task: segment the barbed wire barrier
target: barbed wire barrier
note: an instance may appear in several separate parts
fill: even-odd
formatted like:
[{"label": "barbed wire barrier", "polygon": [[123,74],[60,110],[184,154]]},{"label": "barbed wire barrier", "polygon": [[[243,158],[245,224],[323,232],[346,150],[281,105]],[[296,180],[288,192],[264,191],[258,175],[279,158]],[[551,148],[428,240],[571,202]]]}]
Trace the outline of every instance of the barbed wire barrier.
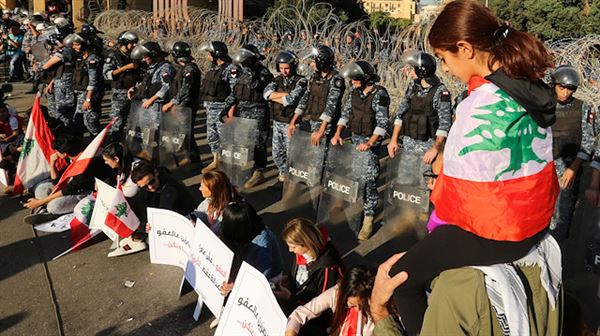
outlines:
[{"label": "barbed wire barrier", "polygon": [[[332,5],[321,3],[309,6],[303,1],[296,5],[288,5],[273,9],[266,15],[258,19],[241,22],[219,16],[217,12],[193,7],[189,7],[189,20],[179,19],[176,25],[166,25],[161,19],[154,20],[151,12],[136,10],[123,11],[109,10],[98,14],[94,23],[98,29],[104,32],[105,40],[114,42],[119,33],[125,30],[134,30],[145,40],[151,39],[157,41],[167,50],[177,41],[186,41],[192,46],[192,54],[203,71],[209,66],[206,55],[200,51],[200,46],[206,42],[216,40],[227,42],[231,52],[235,52],[244,43],[256,43],[258,34],[263,36],[260,42],[264,44],[265,64],[275,73],[274,59],[280,50],[293,50],[302,61],[301,69],[308,69],[307,59],[312,47],[320,43],[328,45],[336,51],[338,65],[342,65],[351,59],[347,55],[352,47],[352,58],[366,60],[374,65],[381,79],[381,84],[387,88],[394,102],[392,106],[397,106],[411,79],[402,72],[403,64],[401,58],[403,52],[413,49],[422,50],[433,53],[425,40],[436,15],[421,16],[419,21],[401,30],[388,29],[383,32],[371,28],[368,20],[346,23],[335,13]],[[600,55],[600,35],[590,35],[576,39],[566,39],[547,43],[558,65],[567,63],[576,67],[583,75],[585,80],[574,95],[597,109],[599,99]],[[466,89],[465,85],[443,72],[438,65],[438,75],[455,97]],[[348,34],[360,36],[360,43],[346,44],[344,40]],[[397,110],[392,107],[390,113],[394,114]],[[294,37],[289,41],[288,36]]]}]

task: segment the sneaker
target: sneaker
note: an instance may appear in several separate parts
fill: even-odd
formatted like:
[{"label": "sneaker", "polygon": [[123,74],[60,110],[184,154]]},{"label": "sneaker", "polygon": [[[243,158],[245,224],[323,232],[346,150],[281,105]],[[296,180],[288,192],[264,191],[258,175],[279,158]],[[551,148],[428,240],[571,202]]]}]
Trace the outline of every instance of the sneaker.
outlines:
[{"label": "sneaker", "polygon": [[265,179],[265,178],[262,171],[260,170],[255,170],[249,180],[244,184],[244,188],[248,189],[256,186],[262,183]]},{"label": "sneaker", "polygon": [[219,323],[219,318],[214,318],[211,322],[209,326],[210,329],[213,329],[217,327]]},{"label": "sneaker", "polygon": [[119,241],[119,247],[107,254],[108,257],[115,257],[119,256],[126,255],[142,251],[147,249],[147,244],[142,241],[136,241],[131,238],[132,237],[128,237],[123,239]]},{"label": "sneaker", "polygon": [[60,217],[61,215],[49,213],[47,212],[40,212],[42,213],[31,214],[24,217],[23,220],[24,223],[34,225],[49,222]]},{"label": "sneaker", "polygon": [[213,154],[213,161],[207,166],[201,170],[201,173],[204,174],[210,171],[216,170],[218,167],[219,159],[217,154]]}]

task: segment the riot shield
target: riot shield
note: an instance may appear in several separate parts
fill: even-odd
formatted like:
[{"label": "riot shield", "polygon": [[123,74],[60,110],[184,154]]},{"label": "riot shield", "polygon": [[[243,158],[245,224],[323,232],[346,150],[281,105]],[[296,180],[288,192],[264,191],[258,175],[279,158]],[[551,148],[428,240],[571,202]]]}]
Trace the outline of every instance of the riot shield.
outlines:
[{"label": "riot shield", "polygon": [[399,234],[408,231],[416,231],[418,237],[421,238],[425,236],[427,232],[426,226],[429,215],[429,193],[424,176],[424,172],[428,171],[429,167],[422,162],[421,156],[403,149],[399,149],[395,157],[389,161],[387,169],[386,184],[384,200],[384,210],[385,226],[389,225],[393,226],[391,231]]},{"label": "riot shield", "polygon": [[190,124],[191,120],[191,109],[188,107],[182,107],[176,106],[167,112],[161,113],[160,134],[158,145],[159,157],[159,161],[160,165],[172,169],[186,165],[190,163],[190,152],[191,130]]},{"label": "riot shield", "polygon": [[219,169],[226,173],[232,183],[239,189],[243,188],[244,183],[248,180],[252,173],[254,162],[254,150],[258,137],[258,121],[254,119],[250,119],[234,117],[232,122],[221,124],[221,147],[219,165]]},{"label": "riot shield", "polygon": [[142,158],[150,160],[154,157],[154,150],[157,145],[155,140],[158,127],[157,123],[150,115],[154,112],[143,108],[141,100],[132,100],[126,131],[126,137],[125,142],[132,155]]},{"label": "riot shield", "polygon": [[580,231],[581,235],[585,242],[585,269],[588,271],[593,271],[595,274],[600,275],[600,208],[596,208],[591,206],[586,202],[584,206],[584,210],[582,218],[582,225]]},{"label": "riot shield", "polygon": [[326,167],[325,167],[322,186],[323,190],[319,203],[317,219],[318,223],[329,225],[338,225],[346,223],[356,236],[360,230],[362,224],[363,206],[363,196],[365,184],[363,171],[366,171],[368,160],[367,152],[358,152],[353,144],[345,144],[341,146],[330,146],[328,151]]},{"label": "riot shield", "polygon": [[324,162],[327,151],[327,144],[324,140],[318,147],[311,144],[311,133],[299,130],[297,130],[292,137],[288,154],[288,177],[284,184],[283,189],[282,200],[287,210],[301,205],[310,201],[312,207],[316,210],[321,189],[321,180],[324,167]]},{"label": "riot shield", "polygon": [[45,43],[45,40],[40,41],[39,39],[37,42],[31,45],[31,53],[36,61],[38,62],[42,62],[48,58],[50,54],[49,53]]}]

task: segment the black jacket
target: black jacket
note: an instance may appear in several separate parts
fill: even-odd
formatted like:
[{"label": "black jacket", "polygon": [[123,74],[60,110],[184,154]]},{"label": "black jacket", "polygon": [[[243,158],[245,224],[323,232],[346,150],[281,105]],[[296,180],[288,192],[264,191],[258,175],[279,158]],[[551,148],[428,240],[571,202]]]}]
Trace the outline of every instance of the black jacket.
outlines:
[{"label": "black jacket", "polygon": [[116,183],[117,170],[111,168],[105,164],[102,157],[93,157],[85,171],[81,174],[72,177],[70,181],[63,187],[62,191],[63,195],[75,195],[88,193],[94,191],[95,182],[95,178],[97,178],[112,185]]},{"label": "black jacket", "polygon": [[154,207],[162,209],[171,210],[185,216],[194,210],[196,205],[194,198],[187,188],[183,183],[172,176],[168,169],[159,166],[158,171],[160,184],[157,191],[153,193],[148,192],[149,195],[148,206]]},{"label": "black jacket", "polygon": [[294,304],[301,305],[306,303],[326,290],[335,285],[342,276],[345,270],[343,262],[336,248],[328,241],[324,250],[318,257],[318,258],[307,266],[308,274],[307,280],[300,286],[296,287],[296,282],[295,280],[298,267],[295,261],[292,267],[291,285],[292,301]]}]

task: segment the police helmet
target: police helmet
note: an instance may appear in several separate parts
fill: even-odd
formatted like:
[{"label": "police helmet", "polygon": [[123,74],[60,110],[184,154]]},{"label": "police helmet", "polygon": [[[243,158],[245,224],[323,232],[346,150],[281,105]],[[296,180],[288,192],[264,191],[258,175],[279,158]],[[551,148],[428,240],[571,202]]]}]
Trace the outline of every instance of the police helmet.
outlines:
[{"label": "police helmet", "polygon": [[237,53],[233,57],[233,62],[237,64],[242,64],[240,65],[248,66],[253,64],[259,60],[261,60],[265,57],[261,55],[256,46],[250,44],[246,44],[239,49]]},{"label": "police helmet", "polygon": [[436,69],[436,62],[435,58],[431,55],[427,53],[415,50],[411,50],[404,53],[401,58],[404,64],[409,65],[413,67],[418,78],[422,79],[430,77],[435,75]]},{"label": "police helmet", "polygon": [[70,24],[69,22],[66,18],[62,17],[57,17],[59,18],[54,19],[53,23],[59,28],[61,28],[65,27],[70,26]]},{"label": "police helmet", "polygon": [[80,32],[86,34],[104,34],[104,32],[98,30],[94,25],[86,23],[84,23],[81,27]]},{"label": "police helmet", "polygon": [[61,34],[55,33],[50,35],[49,35],[46,40],[46,43],[51,46],[58,46],[63,41],[63,37]]},{"label": "police helmet", "polygon": [[221,59],[223,60],[228,58],[228,48],[226,44],[220,41],[212,41],[204,44],[200,47],[200,50],[203,51],[210,53],[213,58],[216,59]]},{"label": "police helmet", "polygon": [[289,64],[293,74],[296,70],[298,65],[298,58],[296,54],[291,51],[285,50],[279,53],[276,58],[276,68],[279,72],[279,65],[283,63],[284,64]]},{"label": "police helmet", "polygon": [[139,41],[139,37],[138,36],[135,32],[129,31],[124,31],[119,34],[119,35],[117,39],[117,43],[120,45],[126,45],[130,43],[134,43],[135,44]]},{"label": "police helmet", "polygon": [[184,58],[191,58],[191,49],[188,43],[180,41],[174,43],[171,50],[171,54],[175,59]]},{"label": "police helmet", "polygon": [[83,47],[87,47],[89,42],[89,40],[85,38],[83,34],[73,33],[64,38],[63,44],[68,47],[71,48],[73,47],[73,43],[78,43]]},{"label": "police helmet", "polygon": [[376,73],[374,68],[371,64],[366,61],[362,60],[357,60],[359,61],[352,62],[343,67],[340,71],[340,74],[344,77],[351,80],[358,80],[371,83],[379,82],[380,78]]},{"label": "police helmet", "polygon": [[145,55],[155,60],[160,57],[165,57],[166,53],[162,50],[159,44],[151,41],[152,42],[146,42],[142,45],[138,45],[132,50],[131,55],[131,59],[141,60]]},{"label": "police helmet", "polygon": [[328,70],[333,67],[335,60],[335,56],[334,51],[330,48],[324,45],[318,45],[317,47],[313,48],[312,52],[312,56],[315,61],[317,70],[324,72]]},{"label": "police helmet", "polygon": [[569,65],[561,65],[554,70],[551,75],[551,80],[553,85],[560,85],[575,91],[581,83],[582,79],[580,74],[573,66]]}]

